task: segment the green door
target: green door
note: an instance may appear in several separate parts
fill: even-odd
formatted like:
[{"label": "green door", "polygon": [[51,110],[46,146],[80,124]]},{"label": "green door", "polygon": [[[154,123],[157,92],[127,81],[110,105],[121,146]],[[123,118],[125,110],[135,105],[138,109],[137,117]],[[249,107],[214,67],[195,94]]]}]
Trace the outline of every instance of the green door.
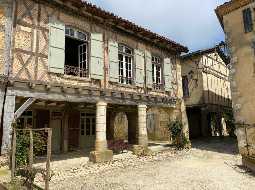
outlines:
[{"label": "green door", "polygon": [[95,143],[96,118],[95,113],[81,113],[80,130],[80,148],[85,149],[90,149],[94,147]]}]

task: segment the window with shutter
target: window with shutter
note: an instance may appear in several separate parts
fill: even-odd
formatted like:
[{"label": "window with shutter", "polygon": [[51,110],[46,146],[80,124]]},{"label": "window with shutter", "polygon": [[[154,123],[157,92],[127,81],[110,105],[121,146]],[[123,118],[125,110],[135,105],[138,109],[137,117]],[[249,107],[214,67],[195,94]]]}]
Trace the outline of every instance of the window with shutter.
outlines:
[{"label": "window with shutter", "polygon": [[90,70],[91,78],[96,79],[103,80],[104,78],[104,73],[103,50],[103,35],[100,33],[92,33],[91,36],[91,49],[90,54],[91,52],[91,57]]},{"label": "window with shutter", "polygon": [[144,87],[144,63],[145,61],[144,56],[144,52],[139,50],[135,50],[135,73],[136,77],[135,82],[136,82],[136,86],[140,87]]},{"label": "window with shutter", "polygon": [[185,97],[189,97],[189,87],[188,83],[189,85],[188,76],[186,75],[182,77],[182,81],[183,91],[183,96]]},{"label": "window with shutter", "polygon": [[119,44],[118,48],[118,52],[119,68],[119,83],[126,84],[132,84],[133,82],[133,58],[134,60],[133,54],[133,50],[125,45]]},{"label": "window with shutter", "polygon": [[113,41],[109,41],[108,47],[109,55],[109,81],[117,83],[119,82],[119,68],[118,51],[118,43]]},{"label": "window with shutter", "polygon": [[169,58],[165,58],[164,61],[164,77],[165,87],[165,91],[171,91],[172,89],[172,70],[171,59]]},{"label": "window with shutter", "polygon": [[66,37],[65,38],[65,47],[66,45],[65,52],[65,74],[68,75],[76,76],[81,77],[87,77],[89,76],[88,59],[88,40],[87,34],[76,29],[70,28],[71,27],[66,27],[65,32]]},{"label": "window with shutter", "polygon": [[151,53],[148,51],[147,50],[145,54],[146,60],[146,87],[148,88],[152,88],[153,83],[152,76],[152,60]]},{"label": "window with shutter", "polygon": [[48,61],[49,71],[55,73],[64,74],[65,54],[65,25],[60,21],[54,18],[50,18],[49,21],[49,50]]},{"label": "window with shutter", "polygon": [[153,84],[153,88],[156,90],[161,90],[163,86],[162,85],[162,65],[161,58],[160,58],[156,56],[152,56],[152,74]]},{"label": "window with shutter", "polygon": [[253,30],[253,26],[252,13],[250,8],[246,8],[248,9],[243,10],[243,17],[244,29],[245,33],[251,32]]}]

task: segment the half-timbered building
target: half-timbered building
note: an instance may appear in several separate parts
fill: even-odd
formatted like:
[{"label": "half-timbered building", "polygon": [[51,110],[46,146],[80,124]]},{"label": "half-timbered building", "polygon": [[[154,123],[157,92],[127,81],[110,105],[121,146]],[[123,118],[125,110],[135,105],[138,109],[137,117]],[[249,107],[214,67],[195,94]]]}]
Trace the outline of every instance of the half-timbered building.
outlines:
[{"label": "half-timbered building", "polygon": [[215,47],[197,51],[182,56],[182,63],[183,91],[189,124],[189,132],[190,138],[194,138],[216,136],[227,135],[226,125],[224,121],[224,117],[232,115],[230,82],[229,75],[228,56],[224,53],[225,45],[223,44]]},{"label": "half-timbered building", "polygon": [[171,120],[176,119],[182,120],[187,130],[185,106],[182,100],[182,90],[180,54],[188,51],[186,47],[103,10],[86,2],[79,0],[1,0],[0,13],[0,70],[1,84],[0,88],[1,140],[1,153],[6,153],[10,147],[12,126],[14,120],[22,127],[45,128],[52,128],[53,132],[52,144],[53,152],[66,152],[71,149],[96,150],[91,153],[91,159],[95,161],[102,161],[111,159],[112,151],[108,149],[107,140],[123,139],[134,145],[144,147],[148,146],[148,140],[169,140],[166,127]]}]

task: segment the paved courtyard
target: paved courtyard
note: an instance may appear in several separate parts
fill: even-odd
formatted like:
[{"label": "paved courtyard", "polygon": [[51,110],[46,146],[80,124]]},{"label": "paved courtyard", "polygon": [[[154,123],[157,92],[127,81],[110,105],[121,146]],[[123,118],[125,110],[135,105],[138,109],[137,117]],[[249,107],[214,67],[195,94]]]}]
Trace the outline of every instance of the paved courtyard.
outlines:
[{"label": "paved courtyard", "polygon": [[255,190],[255,177],[241,166],[241,157],[237,153],[236,142],[230,139],[208,139],[193,142],[193,148],[188,151],[184,151],[176,152],[171,149],[163,153],[148,157],[138,158],[129,153],[117,156],[113,162],[99,165],[95,164],[85,164],[80,167],[67,168],[61,171],[60,165],[58,169],[59,171],[52,180],[51,185],[52,189],[77,189],[92,190],[96,189],[105,190],[140,190],[138,189],[153,190],[179,189],[182,190],[188,189],[201,190]]}]

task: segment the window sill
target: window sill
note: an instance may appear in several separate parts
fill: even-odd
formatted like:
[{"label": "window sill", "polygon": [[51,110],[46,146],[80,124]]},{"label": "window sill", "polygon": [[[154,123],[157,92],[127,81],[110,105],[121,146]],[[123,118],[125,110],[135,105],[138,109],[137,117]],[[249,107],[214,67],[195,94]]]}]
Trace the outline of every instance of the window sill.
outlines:
[{"label": "window sill", "polygon": [[129,88],[133,89],[137,89],[137,87],[135,85],[127,84],[118,83],[116,82],[117,83],[111,82],[110,83],[119,87]]},{"label": "window sill", "polygon": [[64,79],[68,79],[82,81],[90,82],[91,80],[91,78],[87,77],[81,77],[70,75],[68,75],[64,74],[63,77]]}]

